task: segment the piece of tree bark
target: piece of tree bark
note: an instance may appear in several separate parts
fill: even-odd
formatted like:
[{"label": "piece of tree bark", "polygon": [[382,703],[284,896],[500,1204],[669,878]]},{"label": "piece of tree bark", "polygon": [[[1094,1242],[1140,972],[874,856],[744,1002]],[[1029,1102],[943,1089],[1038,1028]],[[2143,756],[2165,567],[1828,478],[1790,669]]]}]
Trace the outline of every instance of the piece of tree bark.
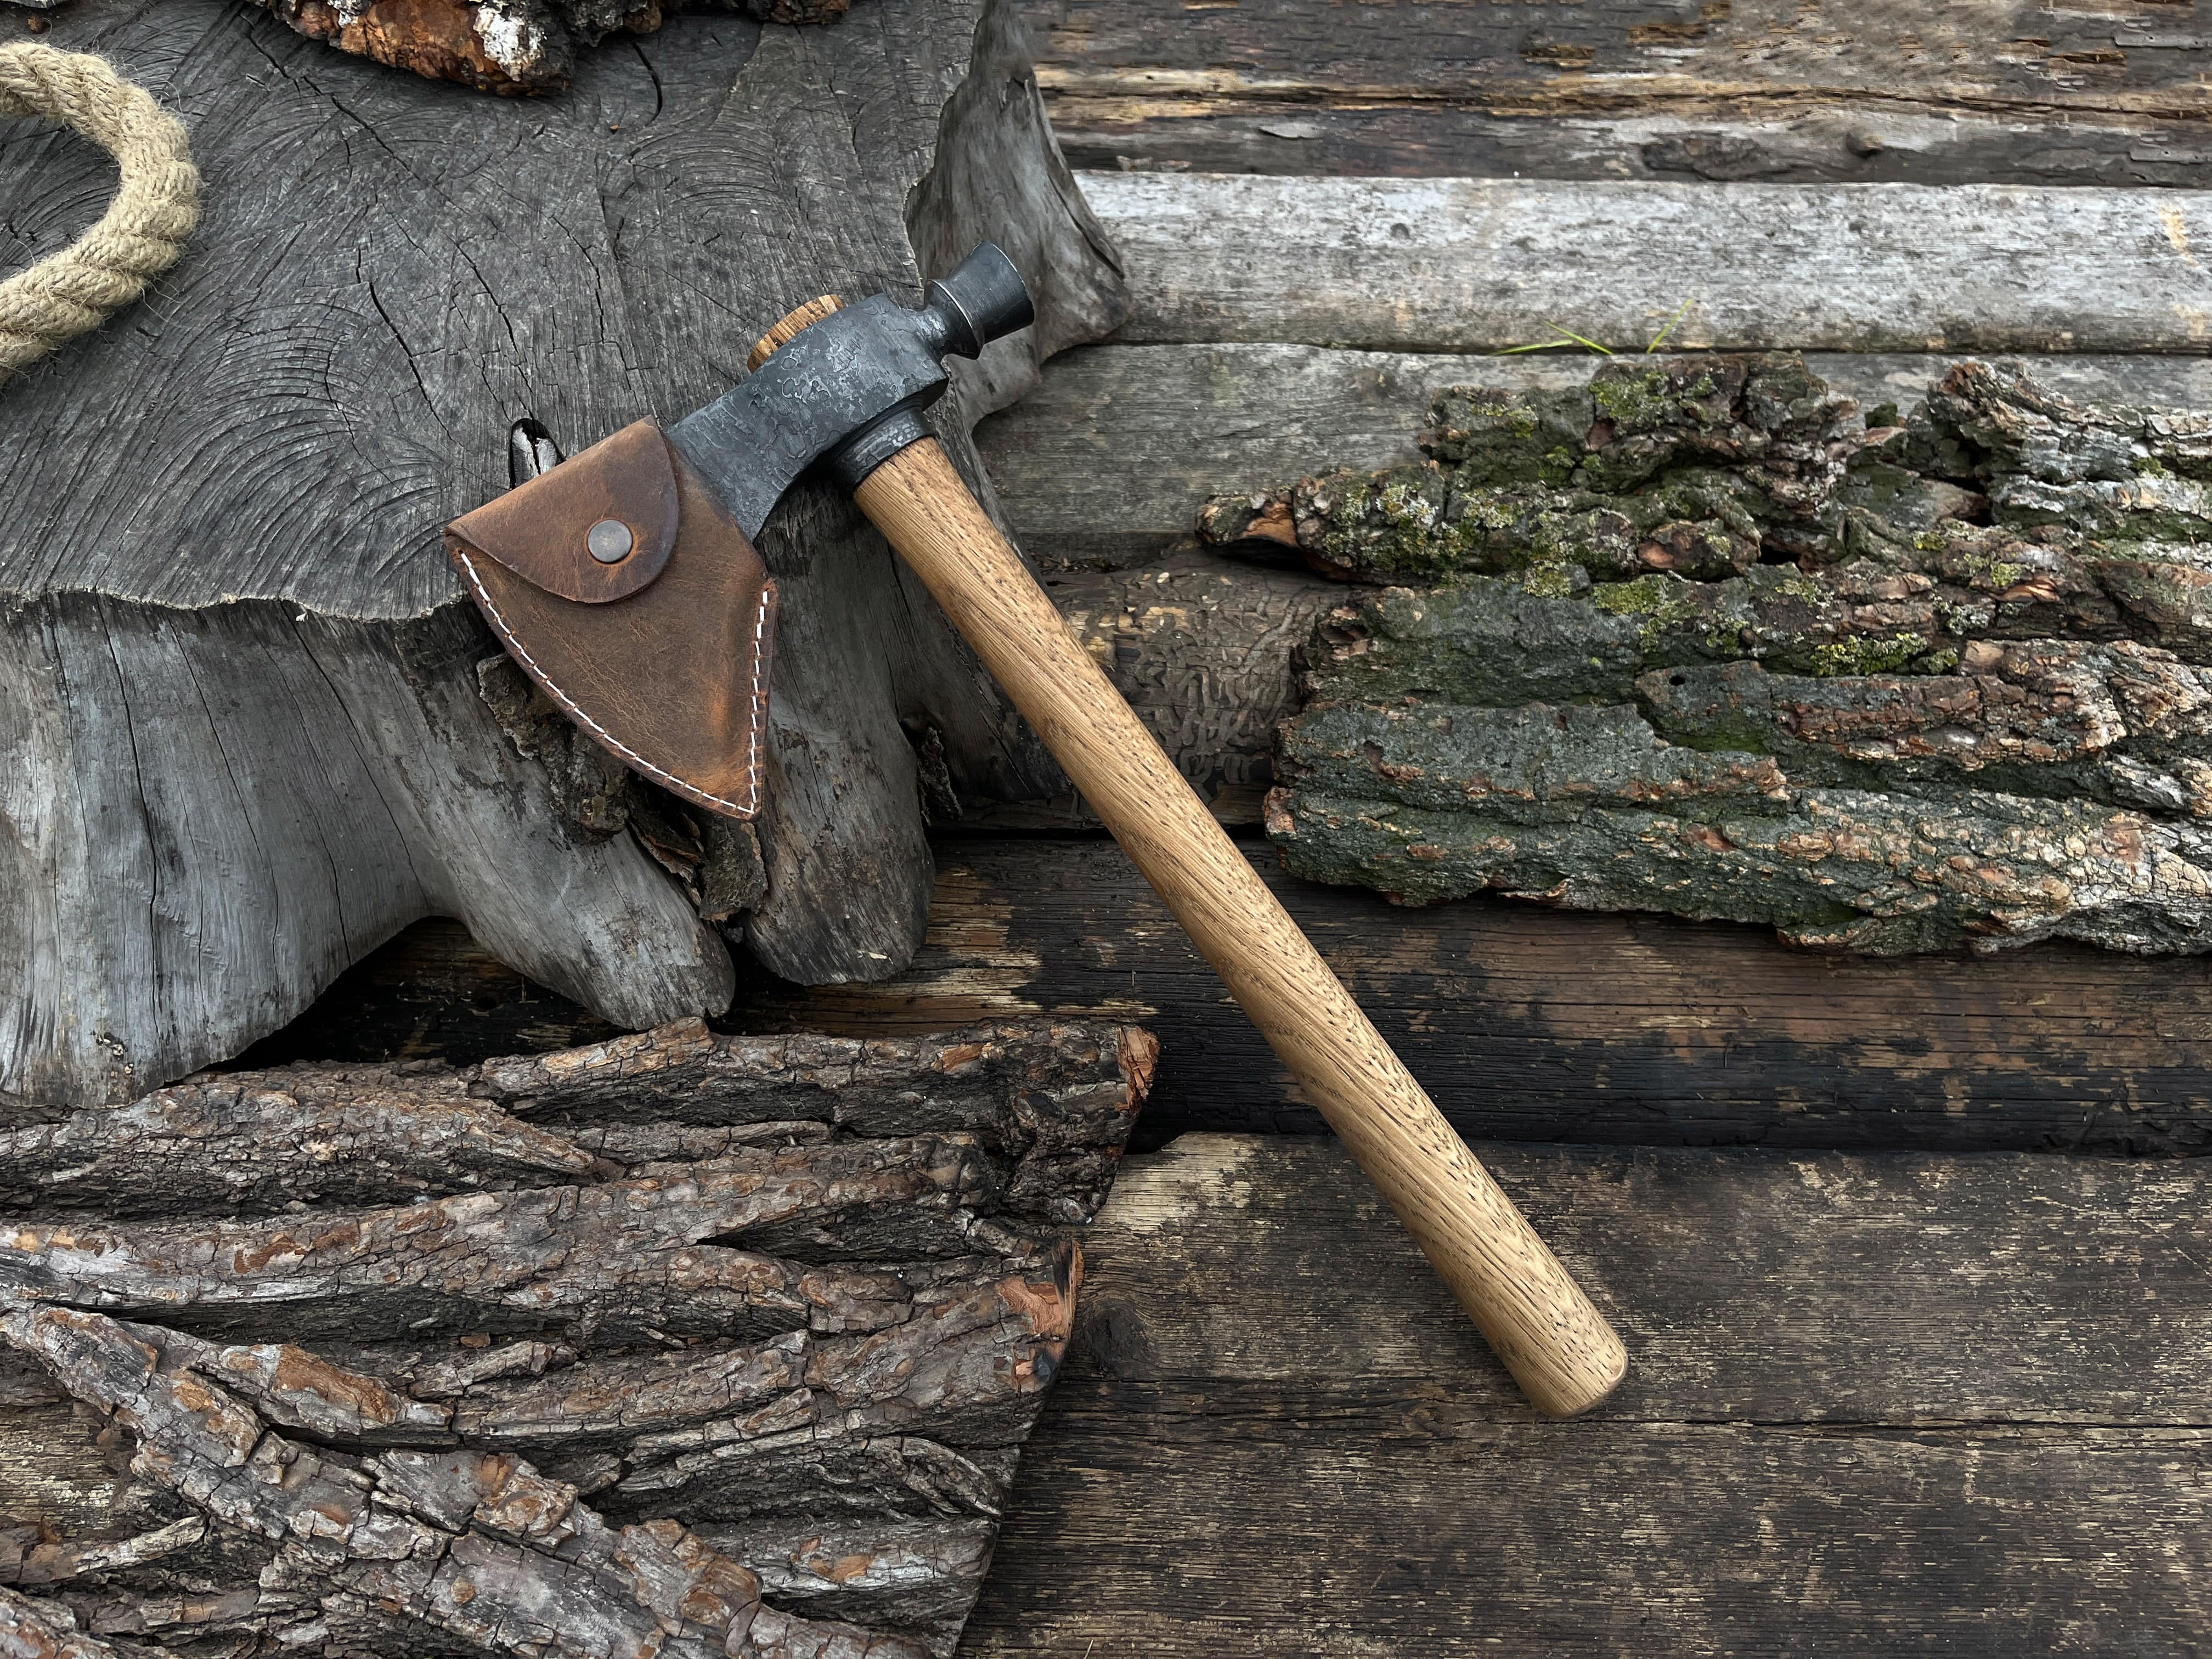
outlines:
[{"label": "piece of tree bark", "polygon": [[1873,951],[2004,947],[2051,935],[2146,951],[2212,949],[2212,708],[2201,566],[2212,529],[2206,416],[2071,403],[2014,373],[1959,364],[1909,421],[1867,437],[1845,424],[1852,410],[1792,356],[1601,369],[1586,388],[1522,393],[1464,387],[1437,397],[1425,465],[1311,477],[1281,495],[1223,498],[1202,516],[1208,537],[1297,555],[1346,580],[1448,581],[1432,592],[1401,588],[1330,613],[1309,647],[1305,712],[1282,729],[1267,825],[1292,869],[1314,879],[1359,880],[1409,903],[1488,887],[1583,908],[1632,908],[1773,923],[1791,943]]},{"label": "piece of tree bark", "polygon": [[[154,300],[9,385],[0,437],[20,459],[0,483],[6,628],[0,635],[0,810],[17,829],[0,850],[0,1093],[58,1103],[129,1100],[277,1029],[349,963],[420,915],[458,915],[507,960],[632,1030],[722,1006],[732,977],[719,917],[775,970],[805,980],[868,978],[896,970],[919,942],[931,877],[909,734],[934,732],[949,783],[967,797],[1049,791],[1058,774],[877,537],[827,488],[802,489],[762,538],[783,591],[769,811],[753,837],[696,823],[611,775],[581,789],[494,720],[476,671],[495,651],[437,546],[437,526],[504,488],[507,424],[532,415],[572,450],[643,415],[673,421],[726,389],[757,331],[823,289],[917,295],[925,270],[986,235],[1005,245],[1036,285],[1040,322],[962,375],[939,425],[964,466],[967,424],[1024,386],[1042,355],[1104,331],[1119,316],[1118,276],[1044,127],[1012,6],[993,0],[885,0],[854,27],[795,31],[717,15],[679,17],[629,51],[592,53],[561,99],[483,100],[324,51],[259,12],[206,0],[88,0],[57,15],[50,38],[154,79],[191,124],[210,210],[191,255]],[[0,215],[26,252],[66,232],[107,188],[99,151],[48,125],[10,127]]]},{"label": "piece of tree bark", "polygon": [[[1099,347],[1053,364],[1031,397],[978,428],[978,441],[1010,516],[1032,547],[1053,550],[1072,567],[1048,578],[1060,608],[1218,814],[1229,822],[1254,823],[1272,772],[1273,729],[1297,696],[1287,647],[1302,641],[1320,613],[1343,601],[1343,589],[1287,550],[1291,565],[1246,567],[1191,545],[1191,528],[1207,498],[1234,491],[1266,500],[1274,482],[1335,462],[1365,469],[1419,463],[1416,435],[1435,397],[1466,378],[1465,359],[1273,346]],[[2084,356],[2033,360],[2033,378],[2079,398],[2153,406],[2212,402],[2212,374],[2202,359]],[[1866,406],[1911,400],[1942,378],[1954,359],[1824,354],[1805,359],[1821,380]],[[1522,356],[1486,365],[1486,380],[1518,394],[1575,392],[1589,384],[1590,359]],[[983,807],[968,817],[991,826],[1079,825],[1089,821],[1077,802]],[[1111,421],[1086,416],[1103,406]]]},{"label": "piece of tree bark", "polygon": [[[717,1038],[693,1021],[581,1050],[452,1067],[300,1067],[198,1079],[118,1109],[86,1109],[5,1138],[0,1322],[14,1389],[1,1402],[0,1644],[90,1656],[191,1641],[212,1652],[693,1654],[948,1655],[982,1577],[1013,1465],[1063,1352],[1082,1267],[1065,1227],[1096,1212],[1151,1078],[1153,1045],[1136,1027],[1030,1023],[898,1041]],[[115,1470],[105,1496],[86,1490],[48,1402],[69,1401]]]},{"label": "piece of tree bark", "polygon": [[[979,426],[976,440],[1008,515],[1027,544],[1064,567],[1047,577],[1057,604],[1189,779],[1226,822],[1256,823],[1273,766],[1273,726],[1297,701],[1287,647],[1302,641],[1320,613],[1343,601],[1343,588],[1294,558],[1282,567],[1241,563],[1193,545],[1192,528],[1206,500],[1228,492],[1264,496],[1285,477],[1335,466],[1379,468],[1419,462],[1417,436],[1434,398],[1467,379],[1464,357],[1342,351],[1297,346],[1220,344],[1197,346],[1099,346],[1054,362],[1030,397]],[[2212,368],[2202,358],[2087,356],[2033,359],[2033,378],[2077,398],[2165,407],[2212,405]],[[1805,362],[1832,388],[1869,407],[1919,398],[1958,361],[1929,355],[1808,354]],[[1519,393],[1579,390],[1590,380],[1590,357],[1527,355],[1486,362],[1484,380]],[[999,827],[1080,827],[1092,822],[1078,801],[970,807],[967,822]]]}]

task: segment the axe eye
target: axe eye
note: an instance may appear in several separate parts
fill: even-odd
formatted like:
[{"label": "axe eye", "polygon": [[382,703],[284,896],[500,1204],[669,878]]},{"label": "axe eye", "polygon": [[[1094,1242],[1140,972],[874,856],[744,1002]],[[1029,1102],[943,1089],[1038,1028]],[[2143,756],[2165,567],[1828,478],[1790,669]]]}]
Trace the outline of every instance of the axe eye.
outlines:
[{"label": "axe eye", "polygon": [[603,564],[617,564],[629,556],[635,545],[635,538],[629,527],[620,520],[604,519],[591,526],[586,538],[587,550],[595,560]]}]

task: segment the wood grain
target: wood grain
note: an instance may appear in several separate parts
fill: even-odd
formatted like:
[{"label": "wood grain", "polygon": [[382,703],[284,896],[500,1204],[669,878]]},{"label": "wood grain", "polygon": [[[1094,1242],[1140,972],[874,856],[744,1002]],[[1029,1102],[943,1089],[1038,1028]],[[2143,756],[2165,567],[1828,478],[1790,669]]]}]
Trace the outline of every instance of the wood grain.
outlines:
[{"label": "wood grain", "polygon": [[1618,1340],[1461,1141],[1078,641],[933,439],[902,449],[857,486],[855,499],[928,587],[1304,1090],[1370,1176],[1531,1399],[1546,1411],[1567,1417],[1589,1409],[1617,1386],[1627,1362]]},{"label": "wood grain", "polygon": [[1474,6],[1416,0],[1382,8],[1296,0],[1261,7],[1188,7],[1166,0],[1074,0],[1058,9],[1039,58],[1055,125],[1078,165],[1263,173],[1452,175],[1569,179],[1692,179],[2191,185],[2200,181],[2208,147],[2196,79],[2204,36],[2190,9],[2105,3],[2057,11],[2014,0],[1929,9],[1902,0],[1735,0],[1726,7],[1689,0],[1596,0],[1566,9],[1531,0]]},{"label": "wood grain", "polygon": [[1559,183],[1483,179],[1293,179],[1086,172],[1081,185],[1119,246],[1137,304],[1117,337],[1132,343],[1280,342],[1401,351],[1484,351],[1553,339],[1555,323],[1620,350],[1640,350],[1680,311],[1668,342],[1678,348],[1881,351],[2206,351],[2212,279],[2192,241],[2212,226],[2212,198],[2201,191],[1964,186]]},{"label": "wood grain", "polygon": [[1196,1135],[1130,1161],[1088,1249],[1085,1305],[1054,1413],[1028,1451],[995,1572],[966,1637],[966,1653],[1472,1653],[1522,1644],[1570,1654],[1905,1650],[2190,1653],[2204,1621],[2212,1304],[2201,1269],[2203,1167],[2008,1157],[1974,1158],[1484,1147],[1563,1252],[1603,1288],[1640,1357],[1632,1380],[1594,1417],[1565,1426],[1534,1422],[1497,1370],[1473,1369],[1438,1287],[1392,1273],[1413,1251],[1389,1224],[1346,1214],[1359,1181],[1343,1152],[1327,1144]]}]

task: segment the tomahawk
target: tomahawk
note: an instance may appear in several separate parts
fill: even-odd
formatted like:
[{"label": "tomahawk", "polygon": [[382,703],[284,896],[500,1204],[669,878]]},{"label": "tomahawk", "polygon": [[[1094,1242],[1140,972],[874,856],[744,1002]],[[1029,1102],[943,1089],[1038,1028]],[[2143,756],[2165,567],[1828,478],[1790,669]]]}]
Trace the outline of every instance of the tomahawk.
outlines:
[{"label": "tomahawk", "polygon": [[[641,421],[451,526],[447,545],[515,659],[599,740],[635,768],[709,809],[745,817],[758,810],[763,708],[775,590],[751,544],[793,481],[817,467],[840,481],[933,594],[1376,1185],[1532,1401],[1544,1412],[1572,1416],[1602,1401],[1626,1373],[1626,1350],[1604,1319],[1451,1127],[1081,645],[960,477],[921,416],[947,387],[946,356],[977,357],[987,343],[1029,325],[1034,313],[1021,276],[999,248],[985,243],[912,309],[884,295],[848,305],[827,296],[788,314],[753,349],[750,373],[721,398],[666,430]],[[664,649],[649,686],[609,664],[634,665],[659,636],[696,641],[702,613],[719,618],[709,645]]]}]

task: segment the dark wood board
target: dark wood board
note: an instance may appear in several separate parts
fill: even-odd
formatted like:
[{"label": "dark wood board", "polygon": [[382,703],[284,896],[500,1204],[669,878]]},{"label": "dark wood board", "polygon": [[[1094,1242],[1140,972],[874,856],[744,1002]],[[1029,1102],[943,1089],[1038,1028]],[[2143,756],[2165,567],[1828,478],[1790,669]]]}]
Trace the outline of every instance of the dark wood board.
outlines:
[{"label": "dark wood board", "polygon": [[1565,1425],[1535,1419],[1340,1149],[1323,1143],[1196,1135],[1126,1164],[1113,1200],[1085,1243],[1091,1277],[1054,1409],[1028,1449],[994,1573],[963,1644],[969,1655],[1468,1653],[2196,1652],[2206,1624],[2212,1297],[2203,1273],[2204,1166],[2031,1158],[1482,1148],[1501,1180],[1619,1322],[1632,1355],[1629,1382],[1592,1418]]},{"label": "dark wood board", "polygon": [[[2212,964],[2038,945],[1995,959],[1948,956],[1871,960],[1788,951],[1761,929],[1633,915],[1579,915],[1486,898],[1404,910],[1364,892],[1305,884],[1280,874],[1273,849],[1252,845],[1255,861],[1462,1132],[1486,1138],[1640,1144],[2195,1154],[2212,1142]],[[1041,836],[939,839],[940,878],[926,947],[912,970],[884,984],[807,990],[763,979],[742,986],[732,1019],[744,1028],[909,1033],[1041,1010],[1140,1020],[1162,1037],[1162,1066],[1139,1137],[1147,1145],[1182,1129],[1321,1131],[1256,1035],[1110,841]],[[527,1042],[580,1041],[602,1028],[568,1025],[579,1013],[485,957],[458,927],[425,923],[369,959],[309,1014],[251,1057],[262,1064],[314,1054],[360,1058],[440,1053],[468,1059]],[[457,1012],[444,987],[471,986],[470,1011]]]},{"label": "dark wood board", "polygon": [[1075,165],[1224,172],[1556,178],[2163,185],[2201,182],[2212,149],[2197,80],[2209,36],[2195,7],[2113,0],[2059,10],[2014,0],[1933,8],[1897,0],[1606,0],[1565,8],[1532,0],[1472,6],[1438,0],[1348,6],[1327,0],[1182,4],[1175,0],[1069,0],[1059,8],[1039,62],[1054,122]]},{"label": "dark wood board", "polygon": [[[1155,567],[1176,544],[1189,544],[1200,507],[1212,495],[1276,489],[1337,466],[1382,467],[1420,459],[1416,440],[1438,392],[1468,384],[1518,391],[1582,386],[1605,359],[1577,352],[1498,356],[1370,352],[1314,346],[1217,343],[1181,345],[1104,344],[1073,350],[1047,365],[1036,386],[1018,404],[979,424],[975,443],[1010,520],[1031,555],[1083,568]],[[2131,353],[2045,355],[2020,360],[2034,379],[2072,398],[2194,410],[2212,406],[2212,358]],[[1959,358],[1936,355],[1806,352],[1807,367],[1869,410],[1887,402],[1909,410]],[[1064,580],[1053,589],[1065,613],[1098,605],[1095,587]],[[1256,591],[1277,578],[1248,568],[1239,580]]]}]

